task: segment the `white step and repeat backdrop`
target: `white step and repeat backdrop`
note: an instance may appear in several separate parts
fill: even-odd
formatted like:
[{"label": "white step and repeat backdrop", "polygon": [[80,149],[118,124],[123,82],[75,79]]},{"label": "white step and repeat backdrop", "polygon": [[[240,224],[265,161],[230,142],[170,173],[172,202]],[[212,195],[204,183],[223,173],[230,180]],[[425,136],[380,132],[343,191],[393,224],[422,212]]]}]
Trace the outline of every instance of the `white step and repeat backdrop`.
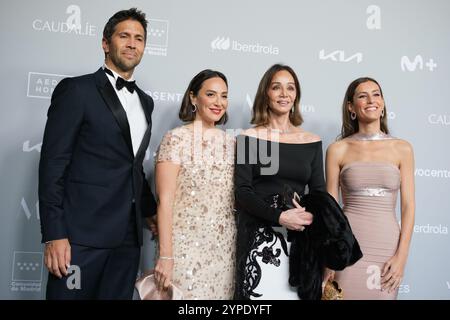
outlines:
[{"label": "white step and repeat backdrop", "polygon": [[[146,1],[68,0],[13,1],[3,0],[0,5],[1,80],[0,159],[0,235],[0,299],[42,299],[45,295],[46,271],[44,266],[40,234],[37,190],[38,164],[43,132],[51,94],[56,84],[65,77],[94,72],[104,63],[101,42],[103,27],[109,17],[117,11],[135,6],[147,13],[150,24],[145,55],[135,74],[138,84],[154,98],[156,106],[153,116],[154,127],[145,167],[151,177],[153,171],[153,153],[166,131],[180,124],[177,115],[182,95],[190,79],[202,69],[211,68],[224,72],[229,80],[230,102],[228,128],[249,128],[250,109],[259,80],[269,66],[278,62],[289,64],[297,71],[304,92],[301,102],[305,128],[319,134],[323,139],[325,148],[335,139],[340,129],[340,107],[346,87],[354,78],[371,75],[381,83],[386,99],[390,127],[394,135],[410,141],[414,147],[416,160],[416,221],[406,273],[399,294],[399,299],[450,299],[449,213],[450,209],[450,116],[448,95],[450,87],[450,0],[328,0],[312,1],[277,0],[220,1],[212,0],[187,1],[163,0]],[[154,243],[147,232],[141,267],[150,268],[153,261]],[[79,29],[69,29],[74,23]]]}]

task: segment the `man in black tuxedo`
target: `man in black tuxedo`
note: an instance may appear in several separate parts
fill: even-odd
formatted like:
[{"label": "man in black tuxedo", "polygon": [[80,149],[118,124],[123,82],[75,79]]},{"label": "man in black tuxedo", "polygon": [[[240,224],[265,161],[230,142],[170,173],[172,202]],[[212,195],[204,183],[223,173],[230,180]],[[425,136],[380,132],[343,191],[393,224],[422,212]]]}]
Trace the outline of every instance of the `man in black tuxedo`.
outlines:
[{"label": "man in black tuxedo", "polygon": [[118,12],[108,20],[103,32],[102,46],[105,53],[105,63],[97,72],[73,78],[66,78],[59,83],[53,93],[46,123],[39,167],[39,197],[42,240],[45,244],[45,263],[50,272],[47,287],[47,299],[131,299],[139,263],[143,221],[146,217],[149,222],[156,211],[156,203],[145,177],[142,164],[151,137],[151,115],[154,107],[152,98],[138,88],[132,78],[135,67],[139,64],[144,52],[147,33],[147,22],[144,13],[133,8]]}]

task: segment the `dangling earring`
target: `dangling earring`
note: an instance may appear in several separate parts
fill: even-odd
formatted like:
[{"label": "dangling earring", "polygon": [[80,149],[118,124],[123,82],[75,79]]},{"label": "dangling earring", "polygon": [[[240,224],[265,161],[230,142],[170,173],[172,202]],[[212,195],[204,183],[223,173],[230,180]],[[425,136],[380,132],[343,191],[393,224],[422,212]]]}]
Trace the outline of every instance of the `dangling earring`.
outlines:
[{"label": "dangling earring", "polygon": [[294,111],[294,107],[291,108],[291,113],[293,114],[295,110]]},{"label": "dangling earring", "polygon": [[381,118],[383,118],[385,113],[384,114],[384,109],[383,109],[381,114]]},{"label": "dangling earring", "polygon": [[194,114],[197,110],[197,106],[194,104],[192,104],[193,108],[192,107],[192,111]]},{"label": "dangling earring", "polygon": [[356,120],[356,113],[355,112],[351,112],[350,115],[350,116],[352,120]]}]

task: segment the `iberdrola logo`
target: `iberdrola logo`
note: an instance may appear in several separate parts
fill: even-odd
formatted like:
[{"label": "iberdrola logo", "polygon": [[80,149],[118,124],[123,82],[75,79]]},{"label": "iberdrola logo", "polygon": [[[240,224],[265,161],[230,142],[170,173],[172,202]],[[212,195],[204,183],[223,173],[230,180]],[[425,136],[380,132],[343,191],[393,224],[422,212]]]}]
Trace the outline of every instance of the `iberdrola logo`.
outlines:
[{"label": "iberdrola logo", "polygon": [[228,36],[227,38],[218,36],[220,37],[215,38],[211,43],[211,47],[213,51],[216,50],[228,50],[230,47],[230,39]]},{"label": "iberdrola logo", "polygon": [[279,55],[279,48],[273,45],[274,44],[269,44],[265,45],[258,42],[254,43],[242,42],[235,39],[231,41],[230,37],[219,36],[211,41],[211,46],[212,52],[220,51],[224,51],[228,50],[248,54],[256,54]]}]

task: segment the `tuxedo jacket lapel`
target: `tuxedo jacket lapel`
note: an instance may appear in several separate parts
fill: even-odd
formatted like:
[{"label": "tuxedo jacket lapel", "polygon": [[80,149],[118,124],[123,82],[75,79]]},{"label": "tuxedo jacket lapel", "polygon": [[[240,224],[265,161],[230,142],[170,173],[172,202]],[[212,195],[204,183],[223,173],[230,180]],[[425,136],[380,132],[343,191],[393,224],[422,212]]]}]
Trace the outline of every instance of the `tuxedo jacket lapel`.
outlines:
[{"label": "tuxedo jacket lapel", "polygon": [[107,77],[102,68],[100,68],[95,74],[96,79],[98,88],[106,104],[111,111],[119,126],[120,127],[126,143],[132,156],[134,156],[130,131],[130,129],[126,113],[122,106],[118,97],[113,87],[107,78]]},{"label": "tuxedo jacket lapel", "polygon": [[151,114],[153,107],[154,106],[150,104],[150,100],[146,97],[144,92],[139,88],[136,89],[136,90],[140,99],[146,119],[147,119],[148,126],[146,131],[143,137],[139,148],[136,155],[135,159],[139,159],[142,152],[146,153],[145,152],[148,146],[150,138],[151,132],[152,123],[151,120]]},{"label": "tuxedo jacket lapel", "polygon": [[136,87],[136,91],[138,95],[144,111],[146,119],[148,124],[151,125],[151,113],[153,106],[150,105],[148,98],[145,97],[146,95],[140,88]]}]

